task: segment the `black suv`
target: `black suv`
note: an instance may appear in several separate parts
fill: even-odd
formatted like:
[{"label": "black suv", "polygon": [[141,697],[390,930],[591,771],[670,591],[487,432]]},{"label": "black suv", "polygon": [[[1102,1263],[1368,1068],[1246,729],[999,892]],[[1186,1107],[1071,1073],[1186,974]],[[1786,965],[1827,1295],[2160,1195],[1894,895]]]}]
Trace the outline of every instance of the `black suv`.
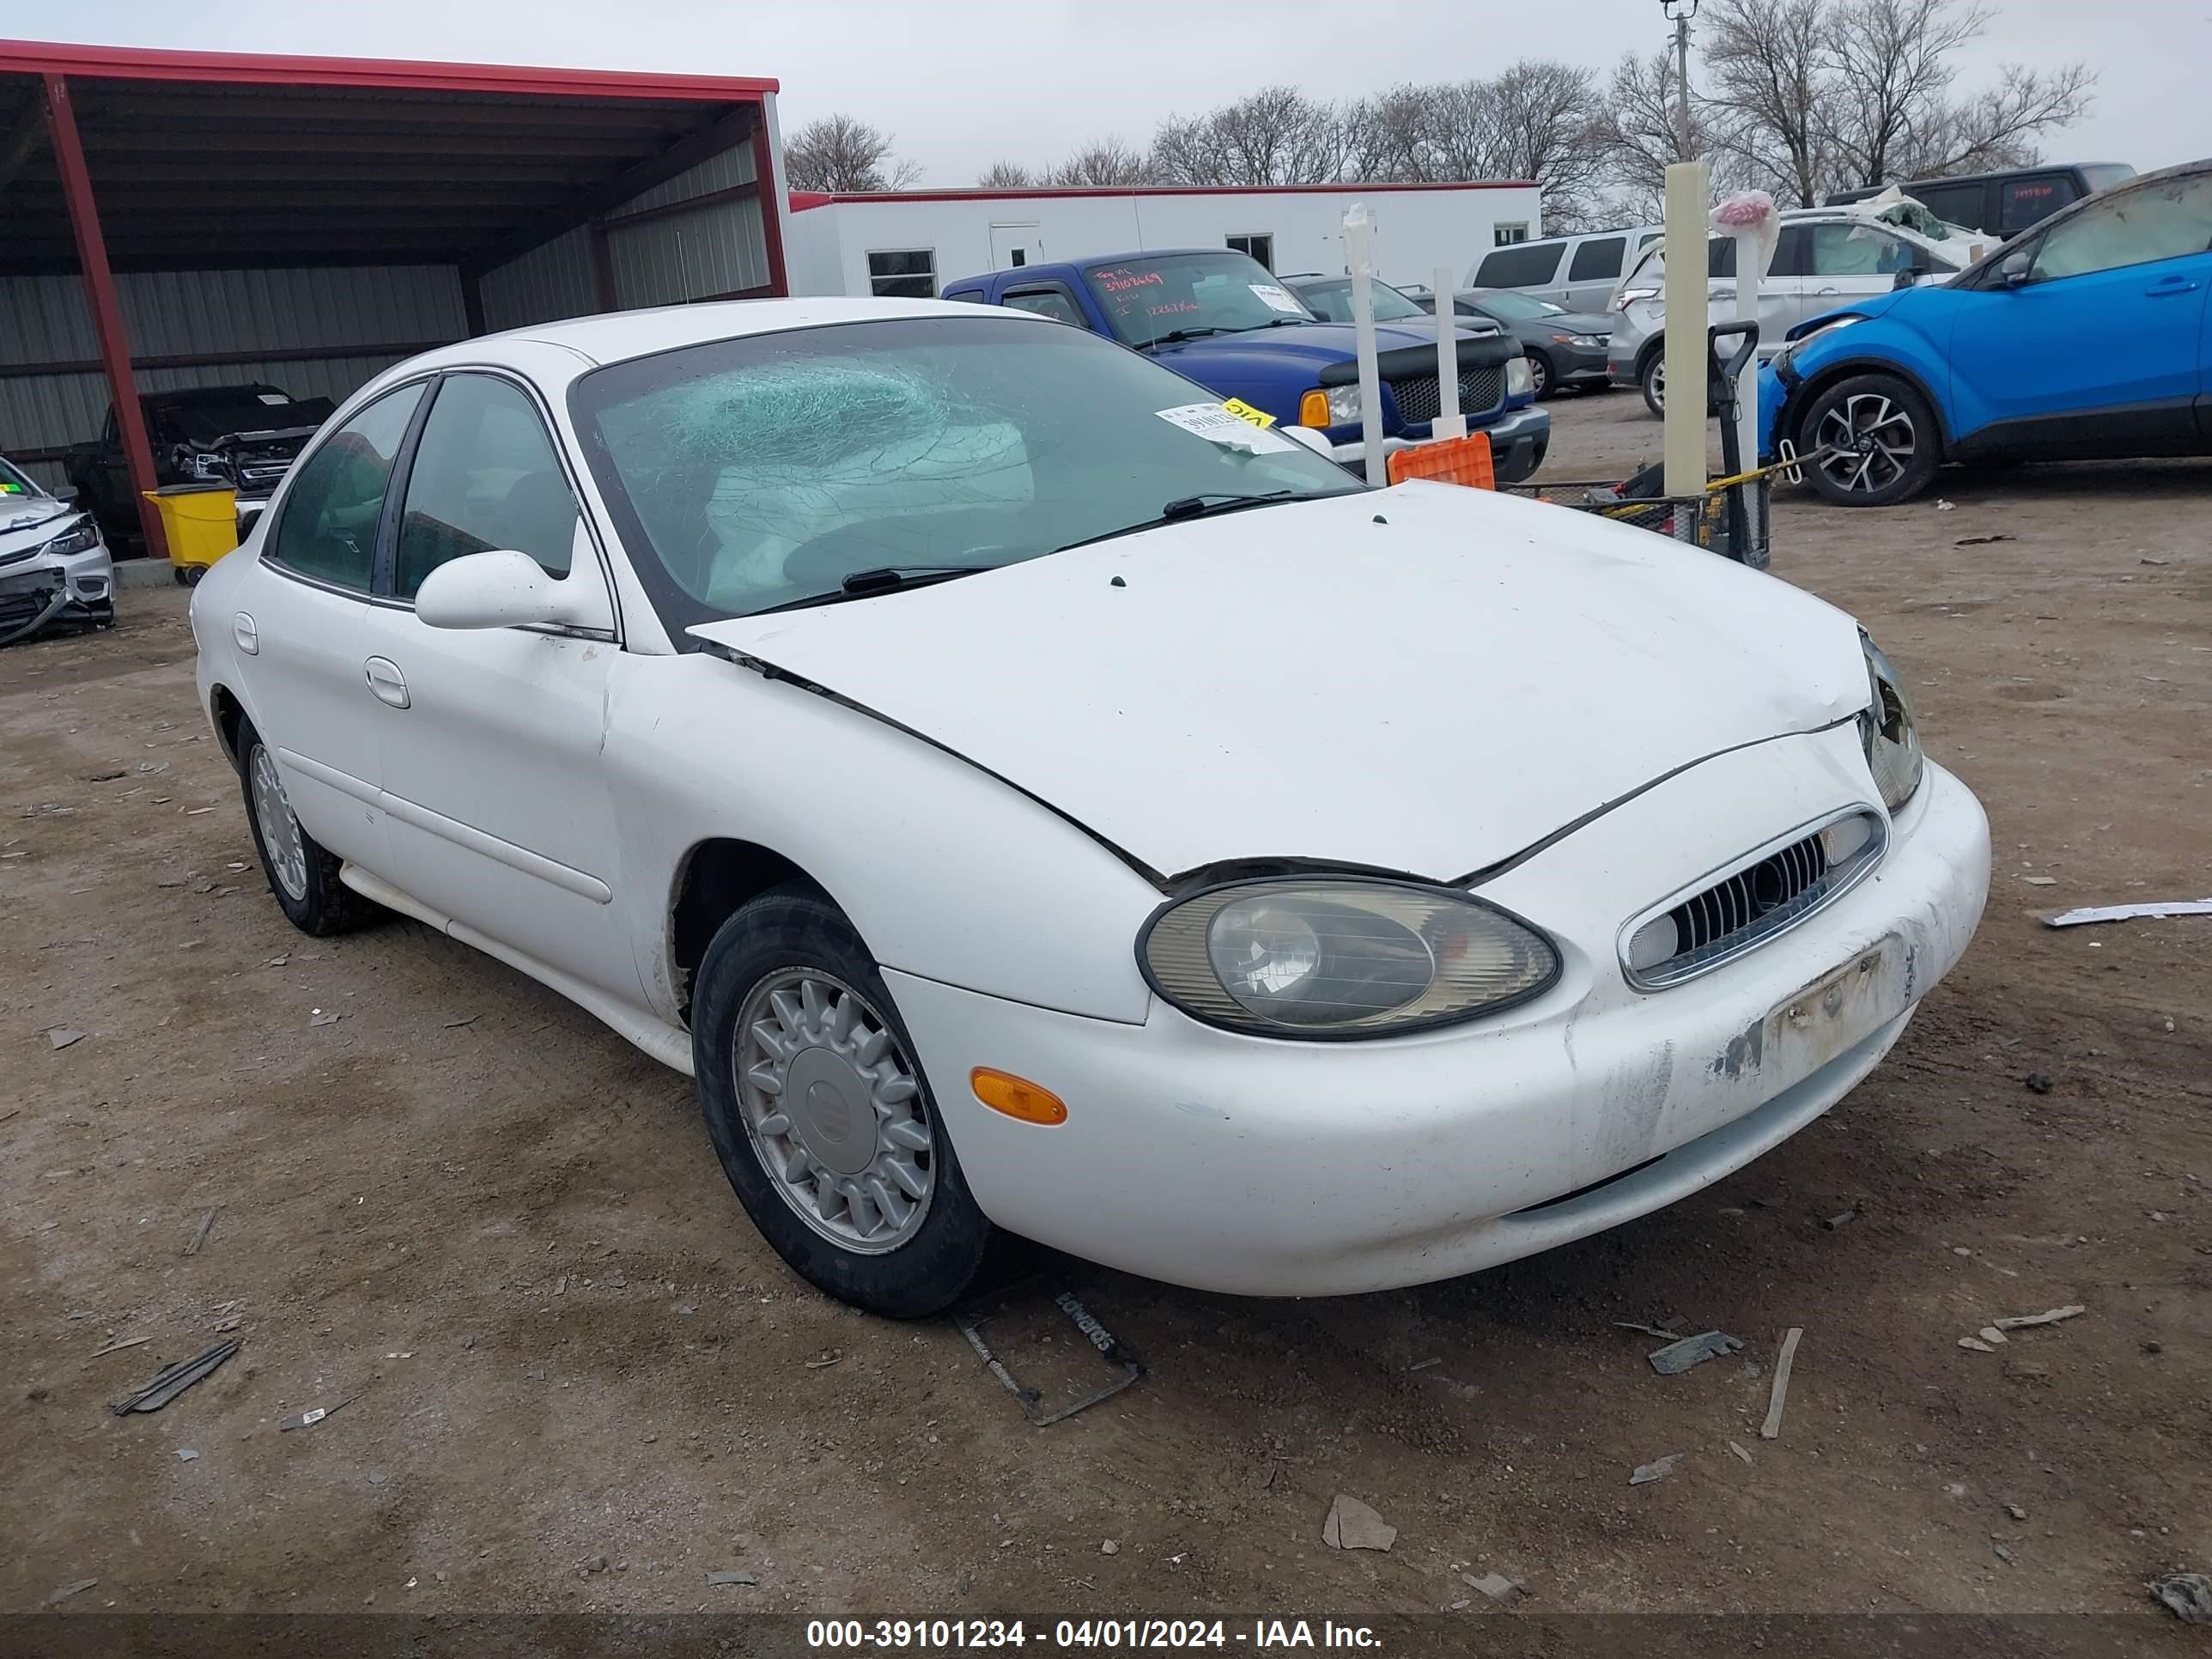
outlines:
[{"label": "black suv", "polygon": [[[2126,164],[2059,164],[1907,183],[1902,189],[1946,222],[2009,240],[2076,200],[2135,178],[2136,169]],[[1866,200],[1881,193],[1887,185],[1832,193],[1825,204],[1835,206]]]},{"label": "black suv", "polygon": [[[296,399],[272,385],[252,383],[141,394],[140,399],[159,484],[204,483],[229,485],[241,503],[241,525],[267,500],[300,452],[335,407],[329,398]],[[71,447],[66,464],[70,481],[110,538],[136,538],[140,524],[114,411],[111,407],[99,441]]]}]

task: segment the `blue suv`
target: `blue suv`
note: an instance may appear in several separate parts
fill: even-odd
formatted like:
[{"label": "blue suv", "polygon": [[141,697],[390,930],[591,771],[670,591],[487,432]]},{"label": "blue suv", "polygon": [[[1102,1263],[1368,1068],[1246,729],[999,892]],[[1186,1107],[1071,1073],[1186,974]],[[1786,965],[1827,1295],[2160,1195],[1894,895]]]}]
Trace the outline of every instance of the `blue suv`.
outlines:
[{"label": "blue suv", "polygon": [[[1323,321],[1259,263],[1233,250],[1197,249],[1129,253],[1069,264],[1026,265],[945,284],[941,297],[1024,309],[1118,340],[1224,398],[1242,400],[1284,424],[1316,428],[1328,439],[1335,459],[1357,469],[1363,456],[1354,328]],[[1493,331],[1480,337],[1462,331],[1456,343],[1459,406],[1470,428],[1488,432],[1498,483],[1525,480],[1542,463],[1550,438],[1550,415],[1534,407],[1534,382],[1516,343]],[[1424,314],[1417,326],[1376,324],[1382,431],[1386,453],[1428,441],[1440,405],[1435,322]]]},{"label": "blue suv", "polygon": [[1801,454],[1832,452],[1805,471],[1820,495],[1843,506],[1891,506],[1922,492],[1943,461],[2042,460],[2212,454],[2212,161],[2144,175],[2063,210],[1942,285],[1911,285],[1915,272],[1900,273],[1899,289],[1799,324],[1760,375],[1760,454],[1774,459],[1785,440]]}]

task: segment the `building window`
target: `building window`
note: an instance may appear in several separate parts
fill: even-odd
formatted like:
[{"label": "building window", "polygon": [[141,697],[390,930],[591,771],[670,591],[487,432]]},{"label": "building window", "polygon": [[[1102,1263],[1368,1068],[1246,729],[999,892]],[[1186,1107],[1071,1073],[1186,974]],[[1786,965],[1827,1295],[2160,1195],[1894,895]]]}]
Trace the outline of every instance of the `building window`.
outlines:
[{"label": "building window", "polygon": [[1273,268],[1273,237],[1271,233],[1257,234],[1230,234],[1224,239],[1228,249],[1247,255],[1272,271]]},{"label": "building window", "polygon": [[873,251],[867,254],[872,293],[877,297],[936,298],[936,279],[933,249]]},{"label": "building window", "polygon": [[1526,222],[1510,223],[1497,223],[1494,228],[1494,246],[1504,246],[1524,242],[1528,240],[1530,227]]}]

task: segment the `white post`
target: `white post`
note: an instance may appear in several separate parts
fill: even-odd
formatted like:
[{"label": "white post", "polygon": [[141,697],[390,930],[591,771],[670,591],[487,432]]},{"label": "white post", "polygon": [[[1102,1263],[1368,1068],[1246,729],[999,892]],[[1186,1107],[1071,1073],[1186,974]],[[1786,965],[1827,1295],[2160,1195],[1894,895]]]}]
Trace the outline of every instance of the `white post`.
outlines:
[{"label": "white post", "polygon": [[1437,367],[1440,412],[1432,424],[1432,436],[1440,440],[1464,437],[1468,428],[1459,404],[1456,359],[1456,329],[1454,277],[1450,267],[1437,267],[1431,275],[1437,328]]},{"label": "white post", "polygon": [[1708,167],[1695,161],[1669,165],[1665,173],[1664,285],[1665,328],[1664,490],[1671,497],[1701,496],[1707,482],[1707,394],[1706,374],[1709,278],[1706,250],[1710,189]]},{"label": "white post", "polygon": [[1380,421],[1380,387],[1371,287],[1375,271],[1373,254],[1373,223],[1364,204],[1355,203],[1344,216],[1342,226],[1347,270],[1350,275],[1358,358],[1358,383],[1360,389],[1364,476],[1372,486],[1387,484]]}]

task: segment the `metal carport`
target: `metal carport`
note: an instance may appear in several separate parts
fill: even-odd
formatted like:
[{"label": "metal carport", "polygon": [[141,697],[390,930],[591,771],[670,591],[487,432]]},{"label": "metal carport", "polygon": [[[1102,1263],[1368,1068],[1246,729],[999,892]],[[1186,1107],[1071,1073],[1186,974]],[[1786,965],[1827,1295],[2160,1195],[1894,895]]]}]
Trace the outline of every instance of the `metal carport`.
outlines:
[{"label": "metal carport", "polygon": [[[161,51],[0,40],[0,450],[55,476],[72,442],[91,438],[112,401],[134,495],[155,487],[155,468],[137,393],[284,370],[319,394],[342,396],[389,362],[466,334],[627,306],[786,294],[781,176],[772,79]],[[149,548],[161,550],[158,523],[141,502]]]}]

